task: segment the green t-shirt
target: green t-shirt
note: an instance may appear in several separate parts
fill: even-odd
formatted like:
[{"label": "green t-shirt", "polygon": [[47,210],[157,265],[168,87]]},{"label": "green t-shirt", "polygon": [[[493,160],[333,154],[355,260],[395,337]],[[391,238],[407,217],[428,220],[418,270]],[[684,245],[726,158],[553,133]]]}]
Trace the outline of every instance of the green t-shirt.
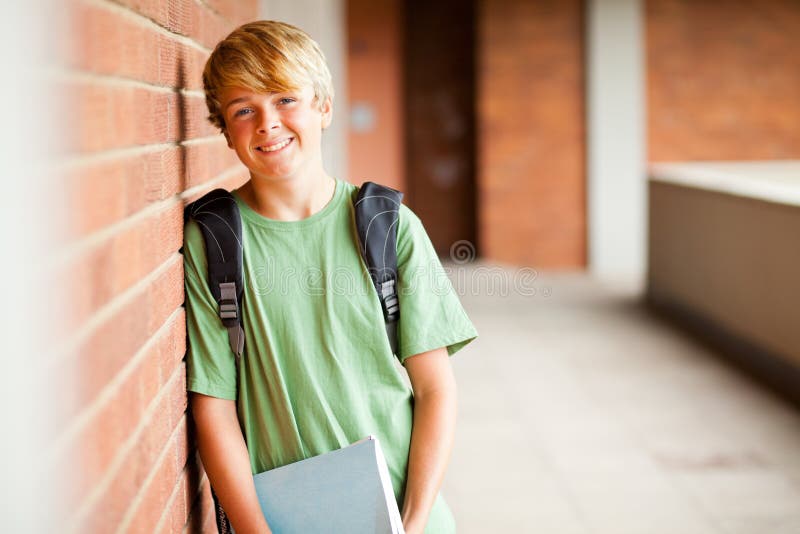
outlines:
[{"label": "green t-shirt", "polygon": [[[403,371],[392,354],[384,325],[380,304],[358,250],[352,202],[357,192],[356,186],[337,180],[334,196],[322,210],[303,220],[290,222],[267,219],[251,209],[236,195],[242,218],[245,279],[242,315],[246,341],[238,375],[226,332],[217,315],[217,305],[207,285],[207,265],[202,235],[196,223],[190,221],[185,227],[184,252],[188,343],[188,390],[236,401],[238,388],[238,414],[248,448],[253,474],[342,448],[370,434],[378,436],[387,461],[398,506],[402,508],[412,424],[412,392]],[[397,225],[398,286],[400,309],[398,329],[399,359],[445,346],[451,355],[478,335],[463,309],[418,218],[402,204]],[[455,532],[453,517],[440,496],[433,507],[426,532],[444,533]]]}]

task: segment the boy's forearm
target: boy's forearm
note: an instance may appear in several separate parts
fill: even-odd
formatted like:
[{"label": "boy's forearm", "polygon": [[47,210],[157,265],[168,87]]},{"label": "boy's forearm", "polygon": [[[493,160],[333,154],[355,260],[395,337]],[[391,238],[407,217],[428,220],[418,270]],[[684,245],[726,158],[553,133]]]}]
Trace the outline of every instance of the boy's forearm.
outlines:
[{"label": "boy's forearm", "polygon": [[212,486],[235,531],[239,534],[263,534],[271,532],[261,510],[255,490],[246,445],[239,426],[234,405],[232,411],[226,407],[221,409],[220,404],[212,405],[201,402],[192,402],[196,424],[198,448],[203,464]]},{"label": "boy's forearm", "polygon": [[403,522],[409,532],[422,532],[441,485],[448,462],[453,443],[457,408],[455,388],[443,388],[414,398],[413,428],[409,456],[407,481],[402,516]]}]

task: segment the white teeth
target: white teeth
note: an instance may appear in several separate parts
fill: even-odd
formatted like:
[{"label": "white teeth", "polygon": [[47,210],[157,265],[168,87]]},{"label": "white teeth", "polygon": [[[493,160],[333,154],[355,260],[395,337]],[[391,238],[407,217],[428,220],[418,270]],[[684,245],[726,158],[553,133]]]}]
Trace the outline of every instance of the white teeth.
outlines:
[{"label": "white teeth", "polygon": [[279,150],[287,146],[291,142],[291,138],[282,142],[267,147],[261,146],[263,147],[257,147],[259,151],[270,152]]}]

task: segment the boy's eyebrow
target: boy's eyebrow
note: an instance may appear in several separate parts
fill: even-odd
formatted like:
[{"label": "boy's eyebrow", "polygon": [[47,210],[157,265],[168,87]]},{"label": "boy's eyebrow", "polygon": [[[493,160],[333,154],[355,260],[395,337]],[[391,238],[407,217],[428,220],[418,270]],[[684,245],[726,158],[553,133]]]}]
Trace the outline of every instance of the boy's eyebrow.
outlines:
[{"label": "boy's eyebrow", "polygon": [[[252,98],[249,96],[242,96],[234,99],[227,103],[224,108],[226,110],[232,105],[238,103],[244,102],[249,100]],[[271,93],[272,96],[278,96],[291,93],[291,89],[286,91]]]},{"label": "boy's eyebrow", "polygon": [[241,97],[239,97],[232,100],[226,104],[225,109],[226,109],[232,105],[238,103],[243,102],[249,100],[249,97],[245,96]]}]

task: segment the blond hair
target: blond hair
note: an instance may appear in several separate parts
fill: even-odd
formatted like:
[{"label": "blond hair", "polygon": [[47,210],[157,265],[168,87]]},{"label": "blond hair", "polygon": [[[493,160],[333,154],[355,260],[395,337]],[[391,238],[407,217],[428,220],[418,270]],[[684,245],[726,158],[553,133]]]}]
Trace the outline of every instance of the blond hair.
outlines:
[{"label": "blond hair", "polygon": [[266,93],[296,90],[310,84],[314,91],[314,99],[319,107],[329,98],[333,99],[334,94],[331,75],[320,47],[306,32],[292,25],[275,21],[257,21],[245,24],[236,29],[217,45],[206,63],[203,73],[203,82],[209,114],[208,120],[224,132],[225,123],[219,98],[222,90],[229,87],[242,87],[253,91]]}]

